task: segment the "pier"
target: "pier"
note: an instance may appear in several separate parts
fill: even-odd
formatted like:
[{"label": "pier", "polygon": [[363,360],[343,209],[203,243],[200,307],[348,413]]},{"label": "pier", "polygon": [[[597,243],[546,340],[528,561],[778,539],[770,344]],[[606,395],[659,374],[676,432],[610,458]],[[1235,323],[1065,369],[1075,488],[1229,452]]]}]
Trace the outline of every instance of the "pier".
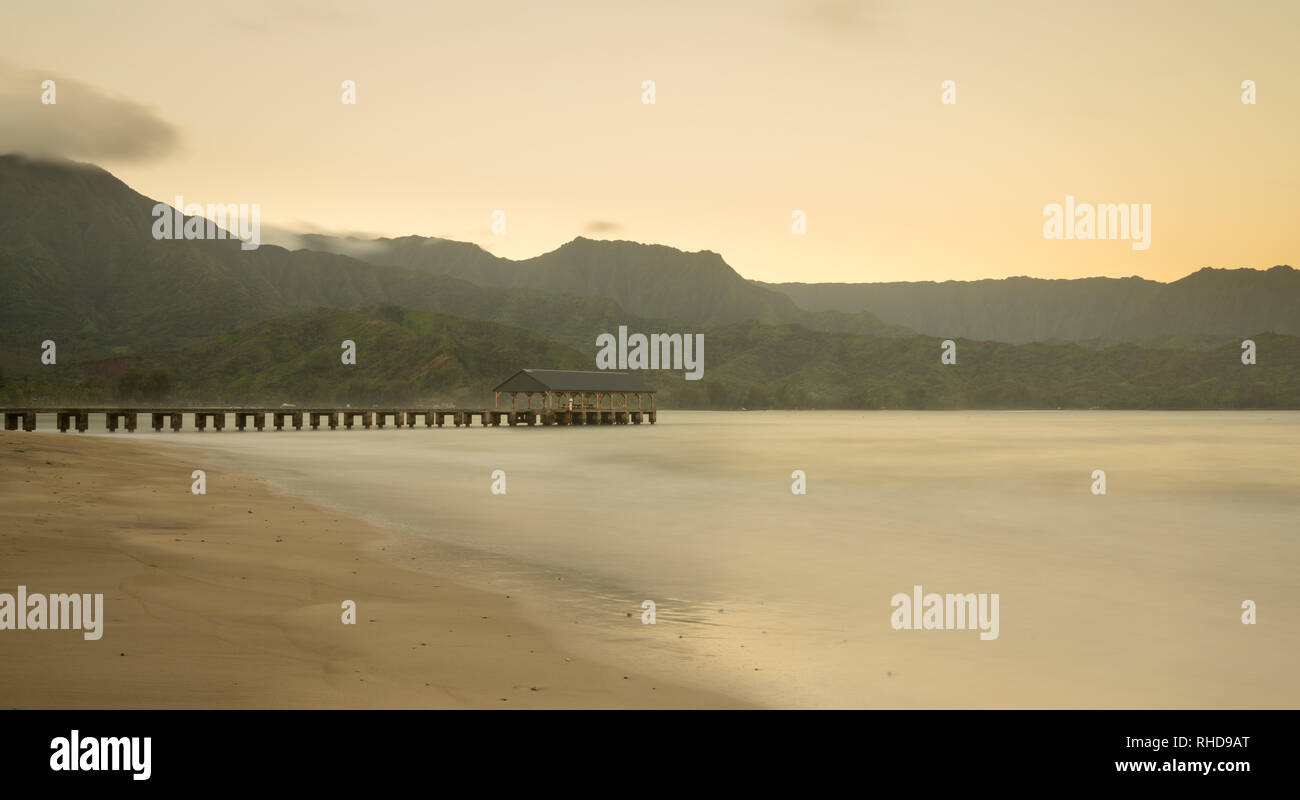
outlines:
[{"label": "pier", "polygon": [[89,429],[91,415],[103,415],[106,431],[134,432],[143,420],[155,431],[183,431],[186,417],[190,417],[195,431],[224,431],[231,422],[237,431],[319,429],[382,429],[388,426],[414,428],[419,422],[425,427],[509,427],[652,424],[658,420],[656,410],[593,408],[528,409],[506,410],[497,409],[391,408],[360,409],[352,408],[305,408],[299,409],[244,407],[222,408],[121,408],[56,406],[3,409],[4,430],[35,431],[37,414],[54,414],[57,430],[84,432]]},{"label": "pier", "polygon": [[[223,431],[231,420],[237,431],[275,429],[337,429],[401,427],[413,428],[420,422],[426,428],[450,426],[510,427],[656,424],[655,390],[628,373],[525,369],[516,373],[494,389],[494,408],[300,407],[88,407],[67,405],[2,409],[5,430],[35,431],[37,414],[54,414],[58,431],[88,431],[91,414],[104,416],[105,430],[135,432],[143,418],[155,432],[168,428],[174,432],[183,430],[186,415],[192,418],[195,431]],[[511,394],[511,409],[499,408],[503,394]],[[519,395],[524,395],[524,408],[520,408]],[[532,407],[535,395],[539,406]],[[634,395],[637,407],[630,404]]]}]

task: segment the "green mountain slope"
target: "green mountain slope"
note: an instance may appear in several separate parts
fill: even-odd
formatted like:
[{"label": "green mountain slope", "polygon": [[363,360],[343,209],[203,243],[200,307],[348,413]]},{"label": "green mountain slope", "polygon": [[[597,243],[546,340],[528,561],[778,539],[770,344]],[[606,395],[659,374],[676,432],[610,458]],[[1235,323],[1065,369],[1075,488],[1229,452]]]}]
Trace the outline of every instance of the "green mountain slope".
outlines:
[{"label": "green mountain slope", "polygon": [[[896,408],[929,409],[992,408],[1300,408],[1300,338],[1268,334],[1257,335],[1259,363],[1242,366],[1238,346],[1188,352],[1126,345],[1097,350],[1070,344],[1010,344],[958,340],[958,364],[940,364],[940,340],[923,336],[900,340],[812,331],[801,327],[745,323],[705,330],[706,368],[703,381],[686,381],[680,372],[647,372],[644,378],[659,390],[660,408]],[[0,385],[0,402],[19,404],[61,399],[87,403],[172,401],[205,404],[456,404],[480,407],[491,403],[491,387],[520,367],[539,365],[555,368],[592,369],[594,347],[573,349],[534,333],[489,322],[385,305],[366,309],[320,309],[235,330],[176,350],[66,364],[58,370],[35,369]],[[357,365],[342,365],[340,345],[346,338],[357,343]],[[148,387],[159,374],[168,390],[155,393]]]},{"label": "green mountain slope", "polygon": [[1195,351],[1161,349],[1128,344],[1095,349],[1072,344],[1011,344],[957,339],[957,364],[940,363],[941,339],[917,336],[902,341],[872,337],[848,336],[748,323],[709,331],[706,337],[709,366],[705,381],[681,386],[675,394],[677,402],[691,407],[806,408],[900,408],[933,409],[983,408],[1040,409],[1071,408],[1300,408],[1300,338],[1270,334],[1255,335],[1259,362],[1243,366],[1239,342]]}]

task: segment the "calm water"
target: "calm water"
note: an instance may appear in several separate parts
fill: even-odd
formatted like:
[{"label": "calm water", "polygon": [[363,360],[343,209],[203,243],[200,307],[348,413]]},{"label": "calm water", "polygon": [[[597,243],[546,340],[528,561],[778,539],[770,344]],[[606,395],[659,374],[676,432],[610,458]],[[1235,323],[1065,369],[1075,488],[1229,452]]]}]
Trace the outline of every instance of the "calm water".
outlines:
[{"label": "calm water", "polygon": [[[222,491],[222,469],[254,471],[290,493],[414,532],[416,543],[394,558],[510,594],[566,647],[680,682],[720,689],[750,700],[782,706],[1300,707],[1300,579],[1300,412],[664,412],[657,426],[558,429],[439,429],[131,434],[132,438],[200,447],[210,495]],[[917,585],[938,593],[999,593],[999,638],[987,642],[972,630],[893,630],[890,598]],[[1257,603],[1258,625],[1241,624],[1243,600]],[[1094,469],[1106,470],[1108,494],[1091,494]],[[506,471],[507,495],[491,494],[492,471]],[[657,625],[641,624],[642,601],[657,603]],[[793,470],[807,472],[807,495],[791,493]]]}]

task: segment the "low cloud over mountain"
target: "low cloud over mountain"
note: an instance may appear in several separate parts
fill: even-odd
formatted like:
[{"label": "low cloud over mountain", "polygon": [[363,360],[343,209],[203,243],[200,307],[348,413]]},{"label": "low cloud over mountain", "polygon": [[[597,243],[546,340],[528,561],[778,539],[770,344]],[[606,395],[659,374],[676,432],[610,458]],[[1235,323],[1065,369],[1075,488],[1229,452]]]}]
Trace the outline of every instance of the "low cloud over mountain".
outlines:
[{"label": "low cloud over mountain", "polygon": [[[55,157],[99,161],[146,161],[162,158],[175,150],[181,140],[176,128],[140,103],[77,80],[50,72],[22,69],[0,61],[0,152],[13,152],[42,157]],[[53,81],[53,104],[41,100],[51,90],[46,81]]]}]

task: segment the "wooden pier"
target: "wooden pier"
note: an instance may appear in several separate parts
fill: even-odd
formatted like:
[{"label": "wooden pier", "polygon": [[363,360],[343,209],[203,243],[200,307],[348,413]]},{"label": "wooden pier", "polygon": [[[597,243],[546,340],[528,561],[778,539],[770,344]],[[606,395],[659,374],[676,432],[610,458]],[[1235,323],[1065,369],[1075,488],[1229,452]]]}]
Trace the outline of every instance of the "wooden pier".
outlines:
[{"label": "wooden pier", "polygon": [[[477,419],[480,427],[510,427],[651,424],[656,423],[655,390],[630,373],[527,369],[519,371],[494,389],[494,408],[447,408],[257,407],[87,407],[69,406],[14,408],[3,409],[5,430],[35,431],[37,414],[54,414],[58,431],[87,431],[91,414],[104,414],[106,431],[136,431],[143,417],[156,432],[168,428],[177,433],[183,429],[185,415],[191,416],[196,431],[223,431],[232,419],[236,430],[266,431],[268,421],[274,430],[327,427],[331,430],[393,426],[413,428],[420,421],[426,427],[471,427]],[[498,408],[502,394],[510,394],[511,409]],[[519,408],[519,395],[524,395],[525,408]],[[540,407],[532,407],[535,396]],[[635,396],[636,408],[630,405]]]},{"label": "wooden pier", "polygon": [[654,424],[657,420],[656,410],[603,408],[477,409],[411,408],[274,408],[252,407],[218,408],[150,408],[142,407],[120,408],[58,406],[2,409],[5,430],[35,431],[37,414],[54,414],[59,432],[88,430],[91,415],[104,415],[105,430],[135,432],[143,419],[157,432],[167,428],[175,432],[183,430],[185,416],[191,416],[196,431],[223,431],[232,420],[236,430],[266,430],[268,426],[277,431],[290,427],[295,430],[338,429],[400,427],[412,428],[422,421],[424,427],[472,427],[476,421],[482,427],[522,427],[545,426]]}]

